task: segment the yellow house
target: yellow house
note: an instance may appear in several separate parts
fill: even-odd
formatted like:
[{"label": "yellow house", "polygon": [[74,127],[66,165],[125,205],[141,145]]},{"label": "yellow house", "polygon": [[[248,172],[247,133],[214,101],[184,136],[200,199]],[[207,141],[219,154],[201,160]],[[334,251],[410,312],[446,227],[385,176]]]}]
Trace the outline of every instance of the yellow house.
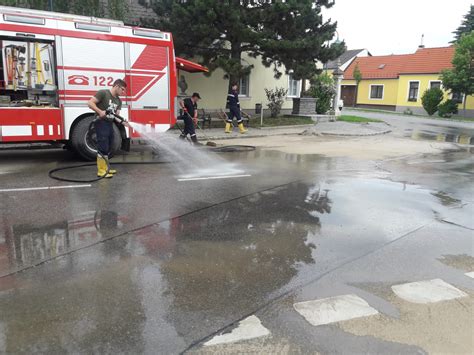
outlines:
[{"label": "yellow house", "polygon": [[[421,102],[422,95],[429,88],[438,87],[443,89],[440,77],[441,71],[452,67],[451,61],[454,55],[454,46],[437,48],[419,48],[415,53],[405,55],[373,56],[356,58],[345,71],[341,89],[341,95],[345,107],[376,108],[401,112],[410,111],[416,114],[426,114]],[[459,110],[462,110],[464,101],[466,100],[467,115],[474,118],[474,97],[469,95],[466,99],[457,93],[450,93],[445,90],[445,99],[451,98],[457,101],[459,105]],[[357,90],[354,78],[354,70],[357,65],[362,75],[362,79]]]}]

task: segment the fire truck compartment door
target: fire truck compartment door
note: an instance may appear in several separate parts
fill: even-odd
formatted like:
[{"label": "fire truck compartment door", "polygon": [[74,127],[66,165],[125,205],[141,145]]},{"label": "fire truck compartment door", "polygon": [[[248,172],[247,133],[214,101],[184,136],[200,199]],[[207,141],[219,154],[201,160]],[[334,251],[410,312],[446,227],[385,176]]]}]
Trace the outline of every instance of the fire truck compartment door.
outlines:
[{"label": "fire truck compartment door", "polygon": [[129,93],[132,110],[141,109],[170,110],[169,75],[169,59],[168,48],[159,46],[136,44],[130,43],[130,67],[127,80],[130,86]]}]

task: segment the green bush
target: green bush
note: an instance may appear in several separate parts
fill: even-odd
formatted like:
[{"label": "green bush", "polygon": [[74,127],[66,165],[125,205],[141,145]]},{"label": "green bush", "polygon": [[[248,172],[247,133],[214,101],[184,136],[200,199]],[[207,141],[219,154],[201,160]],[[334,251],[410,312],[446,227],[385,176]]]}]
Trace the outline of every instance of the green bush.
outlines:
[{"label": "green bush", "polygon": [[447,100],[438,106],[438,114],[440,117],[447,118],[451,117],[453,114],[457,114],[458,112],[458,105],[455,101],[450,99],[451,100]]},{"label": "green bush", "polygon": [[281,88],[276,87],[273,91],[273,89],[264,89],[268,100],[269,101],[268,105],[267,105],[270,110],[271,114],[272,119],[273,118],[277,117],[280,112],[288,91],[287,89]]},{"label": "green bush", "polygon": [[316,98],[316,113],[321,114],[326,114],[330,110],[332,101],[336,93],[335,89],[335,85],[334,78],[330,75],[326,73],[322,73],[314,78],[311,82],[311,87],[308,91],[310,92],[312,97]]},{"label": "green bush", "polygon": [[442,101],[444,95],[442,90],[438,88],[433,88],[425,91],[421,99],[422,103],[423,106],[426,112],[431,116],[437,111],[438,111],[438,107]]}]

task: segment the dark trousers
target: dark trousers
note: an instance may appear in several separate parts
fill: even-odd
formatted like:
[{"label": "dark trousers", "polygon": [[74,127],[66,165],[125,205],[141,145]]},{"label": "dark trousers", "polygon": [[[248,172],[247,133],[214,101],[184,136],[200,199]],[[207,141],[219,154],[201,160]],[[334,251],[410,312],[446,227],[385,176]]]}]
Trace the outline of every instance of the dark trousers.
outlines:
[{"label": "dark trousers", "polygon": [[192,119],[192,118],[187,115],[184,115],[182,116],[184,123],[185,126],[183,132],[185,137],[188,133],[191,137],[196,136],[194,123]]},{"label": "dark trousers", "polygon": [[97,148],[99,153],[104,156],[108,156],[112,147],[113,143],[114,134],[113,127],[113,123],[108,121],[104,119],[97,119],[95,122],[95,128],[97,140]]},{"label": "dark trousers", "polygon": [[241,115],[240,110],[237,106],[236,108],[231,107],[230,109],[230,113],[228,116],[227,122],[232,123],[234,116],[237,120],[238,124],[243,123]]}]

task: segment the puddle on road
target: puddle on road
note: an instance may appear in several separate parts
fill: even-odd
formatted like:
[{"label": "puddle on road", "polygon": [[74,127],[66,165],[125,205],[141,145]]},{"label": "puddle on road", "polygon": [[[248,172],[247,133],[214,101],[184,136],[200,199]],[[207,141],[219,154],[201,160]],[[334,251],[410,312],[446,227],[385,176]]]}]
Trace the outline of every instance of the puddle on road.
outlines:
[{"label": "puddle on road", "polygon": [[[176,353],[183,349],[184,345],[236,319],[238,315],[253,312],[274,297],[309,281],[353,258],[375,249],[433,220],[459,201],[448,193],[429,190],[418,186],[365,176],[353,177],[333,173],[350,167],[344,159],[327,159],[319,156],[287,154],[258,150],[229,156],[230,161],[250,156],[255,165],[267,164],[271,166],[285,161],[306,171],[309,179],[243,197],[141,229],[73,253],[23,273],[17,273],[0,279],[0,333],[7,352],[125,352]],[[32,265],[65,252],[99,242],[102,238],[121,234],[134,212],[135,205],[117,212],[105,210],[78,213],[74,219],[44,221],[40,225],[0,210],[0,272]],[[68,195],[72,206],[80,196]]]},{"label": "puddle on road", "polygon": [[[77,351],[94,349],[98,351],[145,351],[172,352],[182,345],[182,336],[194,338],[206,335],[209,330],[233,320],[236,314],[250,312],[276,295],[312,279],[349,259],[376,248],[433,219],[433,211],[445,208],[431,192],[418,187],[382,180],[338,178],[311,183],[301,182],[258,193],[130,233],[75,253],[24,273],[3,277],[0,289],[0,312],[5,329],[6,349],[10,351],[58,350]],[[1,263],[32,263],[48,255],[53,256],[64,248],[78,244],[82,238],[100,238],[100,232],[120,230],[121,220],[128,218],[108,211],[96,216],[92,214],[81,219],[37,228],[23,226],[7,226],[11,232],[1,242]],[[158,346],[150,339],[169,339]]]}]

